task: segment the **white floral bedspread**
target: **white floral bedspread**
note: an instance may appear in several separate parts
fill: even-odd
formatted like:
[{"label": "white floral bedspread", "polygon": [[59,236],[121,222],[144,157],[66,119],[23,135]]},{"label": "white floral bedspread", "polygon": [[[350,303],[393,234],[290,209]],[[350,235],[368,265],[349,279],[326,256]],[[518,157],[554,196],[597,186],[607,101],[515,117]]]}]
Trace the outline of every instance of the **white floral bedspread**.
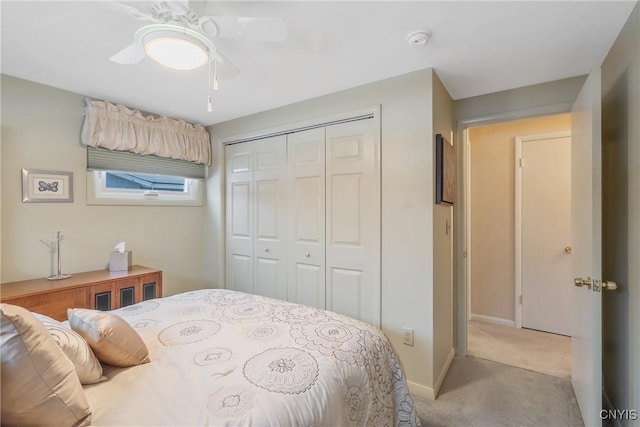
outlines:
[{"label": "white floral bedspread", "polygon": [[150,352],[151,363],[130,368],[104,367],[108,381],[84,387],[93,413],[92,424],[97,425],[299,426],[420,425],[398,357],[388,340],[381,331],[365,323],[331,312],[292,303],[226,290],[208,289],[148,301],[113,311],[132,325],[144,339]]}]

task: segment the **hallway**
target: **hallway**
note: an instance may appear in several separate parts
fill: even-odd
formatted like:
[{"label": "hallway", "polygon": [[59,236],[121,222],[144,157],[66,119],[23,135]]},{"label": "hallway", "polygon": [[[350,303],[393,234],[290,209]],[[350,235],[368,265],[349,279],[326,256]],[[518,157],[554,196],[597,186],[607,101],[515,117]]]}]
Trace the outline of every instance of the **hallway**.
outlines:
[{"label": "hallway", "polygon": [[510,327],[473,320],[468,323],[468,355],[562,378],[571,378],[571,338],[566,336],[548,333],[529,329]]}]

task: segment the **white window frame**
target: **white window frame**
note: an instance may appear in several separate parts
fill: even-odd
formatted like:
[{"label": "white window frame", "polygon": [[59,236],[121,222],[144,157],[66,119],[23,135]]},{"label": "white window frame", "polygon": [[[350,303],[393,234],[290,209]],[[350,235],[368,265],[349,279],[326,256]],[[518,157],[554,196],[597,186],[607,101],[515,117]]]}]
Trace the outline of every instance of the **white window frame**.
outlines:
[{"label": "white window frame", "polygon": [[119,205],[142,206],[203,206],[204,196],[204,182],[200,180],[185,178],[185,183],[187,190],[183,192],[169,191],[154,191],[135,189],[110,189],[106,188],[106,173],[110,171],[87,171],[87,205]]}]

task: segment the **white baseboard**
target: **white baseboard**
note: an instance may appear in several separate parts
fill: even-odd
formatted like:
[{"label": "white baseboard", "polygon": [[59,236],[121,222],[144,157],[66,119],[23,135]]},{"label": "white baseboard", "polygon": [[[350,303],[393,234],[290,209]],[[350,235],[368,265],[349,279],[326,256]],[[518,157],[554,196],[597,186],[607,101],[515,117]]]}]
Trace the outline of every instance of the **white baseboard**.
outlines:
[{"label": "white baseboard", "polygon": [[409,381],[407,381],[408,388],[411,393],[424,398],[432,400],[435,400],[435,394],[433,389],[420,384]]},{"label": "white baseboard", "polygon": [[455,355],[453,347],[450,351],[446,361],[439,374],[437,378],[436,382],[434,386],[434,397],[438,396],[440,389],[448,371],[454,359]]},{"label": "white baseboard", "polygon": [[511,320],[476,314],[470,314],[469,320],[474,320],[506,326],[515,327],[515,321]]},{"label": "white baseboard", "polygon": [[450,351],[446,361],[439,374],[435,384],[435,388],[431,388],[424,385],[409,381],[407,381],[408,388],[411,393],[424,398],[432,400],[435,400],[453,360],[454,360],[455,354],[453,347]]}]

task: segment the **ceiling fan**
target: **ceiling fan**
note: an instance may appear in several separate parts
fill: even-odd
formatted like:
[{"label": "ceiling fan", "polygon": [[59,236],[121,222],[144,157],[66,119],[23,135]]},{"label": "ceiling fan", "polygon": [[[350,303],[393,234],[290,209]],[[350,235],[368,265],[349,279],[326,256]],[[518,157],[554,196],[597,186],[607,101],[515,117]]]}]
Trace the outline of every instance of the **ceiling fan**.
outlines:
[{"label": "ceiling fan", "polygon": [[[238,68],[217,51],[211,39],[218,38],[228,38],[262,42],[281,43],[287,39],[288,33],[287,26],[281,18],[275,17],[206,16],[200,16],[196,11],[204,12],[205,1],[181,1],[164,1],[156,3],[146,10],[116,1],[99,3],[107,4],[137,20],[150,22],[136,31],[133,43],[111,56],[110,61],[121,64],[134,64],[139,62],[147,55],[164,65],[178,69],[193,69],[207,62],[215,61],[216,66],[220,64],[222,77],[231,77],[239,72]],[[193,61],[183,67],[174,67],[163,62],[163,57],[187,53],[193,49]],[[172,38],[175,42],[173,47],[164,46],[162,52],[158,49],[159,41],[165,41]]]}]

